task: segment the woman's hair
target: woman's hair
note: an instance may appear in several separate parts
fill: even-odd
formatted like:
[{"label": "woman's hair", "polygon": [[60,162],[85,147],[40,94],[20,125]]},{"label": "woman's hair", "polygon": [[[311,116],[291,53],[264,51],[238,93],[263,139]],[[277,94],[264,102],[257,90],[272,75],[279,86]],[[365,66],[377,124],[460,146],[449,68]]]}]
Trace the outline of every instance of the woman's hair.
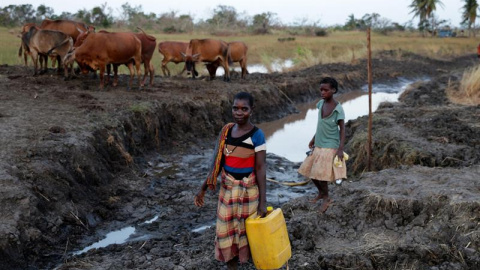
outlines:
[{"label": "woman's hair", "polygon": [[320,84],[330,84],[331,88],[335,89],[335,93],[339,92],[338,91],[338,82],[332,77],[327,77],[323,78],[320,82]]},{"label": "woman's hair", "polygon": [[254,106],[254,99],[252,95],[246,92],[240,92],[235,95],[233,100],[247,100],[251,108],[252,107]]}]

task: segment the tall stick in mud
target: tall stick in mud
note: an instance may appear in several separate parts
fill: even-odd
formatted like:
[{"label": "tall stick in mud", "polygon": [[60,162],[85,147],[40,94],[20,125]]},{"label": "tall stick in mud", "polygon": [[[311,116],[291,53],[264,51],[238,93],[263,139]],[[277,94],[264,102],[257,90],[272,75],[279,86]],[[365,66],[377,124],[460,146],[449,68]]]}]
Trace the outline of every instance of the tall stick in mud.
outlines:
[{"label": "tall stick in mud", "polygon": [[372,110],[372,73],[371,52],[371,31],[370,26],[367,30],[367,35],[368,57],[368,70],[367,68],[368,76],[368,91],[369,109],[368,130],[368,144],[367,155],[368,153],[367,161],[368,171],[371,171],[372,148],[372,117],[373,119]]}]

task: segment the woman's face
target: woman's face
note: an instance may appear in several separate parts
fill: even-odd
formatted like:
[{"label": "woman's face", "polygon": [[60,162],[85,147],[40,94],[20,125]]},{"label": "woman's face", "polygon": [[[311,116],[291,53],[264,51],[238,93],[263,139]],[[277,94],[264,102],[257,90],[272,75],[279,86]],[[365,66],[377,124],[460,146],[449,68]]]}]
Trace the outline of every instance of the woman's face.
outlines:
[{"label": "woman's face", "polygon": [[250,105],[248,100],[240,99],[235,99],[232,108],[232,113],[235,123],[239,124],[243,124],[248,123],[250,117],[252,113],[252,108]]}]

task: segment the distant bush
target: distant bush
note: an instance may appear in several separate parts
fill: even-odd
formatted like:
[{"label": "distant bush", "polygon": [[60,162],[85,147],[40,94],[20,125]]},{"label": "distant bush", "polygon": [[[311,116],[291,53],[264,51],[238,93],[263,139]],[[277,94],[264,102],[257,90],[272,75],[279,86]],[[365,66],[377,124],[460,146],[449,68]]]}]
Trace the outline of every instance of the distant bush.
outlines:
[{"label": "distant bush", "polygon": [[328,35],[328,32],[324,29],[318,29],[315,31],[315,35],[317,36],[324,37]]},{"label": "distant bush", "polygon": [[323,28],[318,27],[314,25],[303,25],[301,26],[291,26],[286,29],[286,32],[290,35],[294,35],[294,36],[298,35],[303,36],[327,36],[328,34],[327,30]]},{"label": "distant bush", "polygon": [[291,41],[295,41],[295,37],[287,37],[285,38],[278,38],[277,40],[280,42]]},{"label": "distant bush", "polygon": [[173,33],[176,33],[177,31],[177,29],[173,26],[169,26],[162,29],[164,30],[161,30],[165,33],[171,33],[169,34]]},{"label": "distant bush", "polygon": [[253,29],[252,33],[256,35],[261,35],[270,34],[270,31],[268,29],[264,28],[256,28],[254,29]]}]

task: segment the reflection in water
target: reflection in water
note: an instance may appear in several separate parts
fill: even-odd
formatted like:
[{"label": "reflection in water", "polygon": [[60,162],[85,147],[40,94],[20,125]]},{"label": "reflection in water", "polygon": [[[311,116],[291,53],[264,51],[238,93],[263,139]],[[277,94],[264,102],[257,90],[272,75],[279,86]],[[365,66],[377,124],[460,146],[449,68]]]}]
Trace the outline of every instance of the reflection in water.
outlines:
[{"label": "reflection in water", "polygon": [[[297,107],[301,112],[300,114],[292,115],[272,122],[264,123],[257,125],[264,131],[267,141],[267,151],[286,158],[294,162],[300,162],[304,160],[305,154],[308,150],[308,144],[314,135],[316,129],[318,114],[316,107],[317,101]],[[342,103],[346,117],[345,121],[351,120],[368,114],[368,92],[359,90],[340,95],[335,98]],[[375,111],[381,102],[388,101],[392,102],[397,101],[399,96],[407,86],[414,81],[404,79],[400,79],[395,85],[374,84],[372,88],[372,110]],[[366,90],[366,87],[361,88]]]}]

